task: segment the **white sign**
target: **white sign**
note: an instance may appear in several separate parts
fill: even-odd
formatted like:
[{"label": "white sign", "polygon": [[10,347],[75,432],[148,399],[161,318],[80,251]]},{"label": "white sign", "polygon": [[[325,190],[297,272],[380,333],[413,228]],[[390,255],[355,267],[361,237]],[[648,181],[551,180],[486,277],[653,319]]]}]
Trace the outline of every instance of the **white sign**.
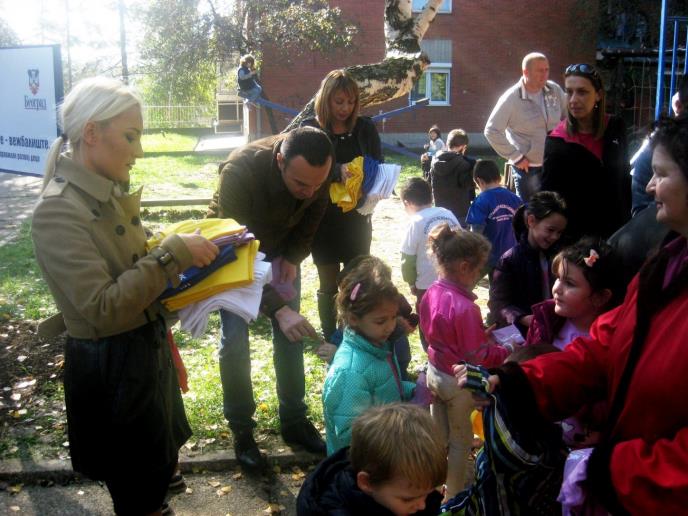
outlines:
[{"label": "white sign", "polygon": [[49,148],[59,133],[57,123],[57,105],[62,101],[63,89],[60,49],[59,45],[47,45],[4,48],[0,48],[0,129],[0,170],[35,175],[42,175]]}]

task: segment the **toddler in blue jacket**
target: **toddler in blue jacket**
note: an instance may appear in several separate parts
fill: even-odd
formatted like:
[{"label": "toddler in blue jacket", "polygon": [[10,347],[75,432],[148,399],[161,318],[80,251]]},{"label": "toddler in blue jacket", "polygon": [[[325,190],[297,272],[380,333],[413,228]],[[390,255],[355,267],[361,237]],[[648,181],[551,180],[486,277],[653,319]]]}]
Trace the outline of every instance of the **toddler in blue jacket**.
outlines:
[{"label": "toddler in blue jacket", "polygon": [[371,406],[407,400],[411,398],[415,384],[402,379],[398,363],[389,339],[396,327],[399,304],[399,293],[391,281],[386,266],[380,260],[372,258],[363,260],[342,281],[336,301],[340,319],[345,323],[344,336],[328,371],[323,390],[323,405],[328,455],[348,445],[351,439],[351,426],[354,419]]}]

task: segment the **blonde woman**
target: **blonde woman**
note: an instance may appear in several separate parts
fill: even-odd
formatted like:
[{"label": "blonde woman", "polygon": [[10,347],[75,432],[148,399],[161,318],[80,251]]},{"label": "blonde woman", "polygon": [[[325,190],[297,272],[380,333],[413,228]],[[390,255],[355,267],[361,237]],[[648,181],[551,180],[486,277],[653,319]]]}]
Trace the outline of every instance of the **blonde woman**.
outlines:
[{"label": "blonde woman", "polygon": [[64,385],[71,459],[74,470],[107,484],[117,514],[161,514],[164,498],[176,463],[178,450],[191,434],[166,340],[166,314],[156,299],[169,282],[178,283],[178,274],[192,264],[201,267],[209,264],[218,253],[216,246],[199,235],[172,235],[147,254],[144,246],[146,239],[139,215],[140,192],[126,193],[131,168],[142,154],[141,139],[143,127],[140,98],[130,88],[113,79],[95,78],[81,81],[67,96],[58,113],[63,134],[53,143],[46,164],[44,188],[33,214],[32,235],[37,261],[61,315],[51,320],[53,332],[66,330]]},{"label": "blonde woman", "polygon": [[[382,162],[382,152],[379,134],[371,118],[359,116],[360,95],[357,83],[345,69],[330,71],[322,82],[315,99],[316,118],[303,120],[302,125],[317,127],[326,131],[334,146],[336,159],[335,177],[341,178],[342,166],[359,156],[369,156]],[[334,298],[337,293],[337,276],[341,267],[357,256],[369,254],[372,237],[371,217],[361,215],[355,209],[344,213],[337,205],[330,203],[312,243],[312,255],[319,274],[318,308],[324,337],[328,340],[336,328]]]}]

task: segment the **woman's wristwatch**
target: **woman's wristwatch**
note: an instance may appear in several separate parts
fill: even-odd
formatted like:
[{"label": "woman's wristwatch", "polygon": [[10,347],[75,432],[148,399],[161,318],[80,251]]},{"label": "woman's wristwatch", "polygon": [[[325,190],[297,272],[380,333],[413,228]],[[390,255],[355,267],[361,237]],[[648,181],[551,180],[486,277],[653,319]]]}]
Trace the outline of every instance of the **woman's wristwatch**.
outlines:
[{"label": "woman's wristwatch", "polygon": [[169,251],[163,248],[159,247],[154,247],[150,253],[156,260],[163,269],[167,269],[174,260],[174,255]]}]

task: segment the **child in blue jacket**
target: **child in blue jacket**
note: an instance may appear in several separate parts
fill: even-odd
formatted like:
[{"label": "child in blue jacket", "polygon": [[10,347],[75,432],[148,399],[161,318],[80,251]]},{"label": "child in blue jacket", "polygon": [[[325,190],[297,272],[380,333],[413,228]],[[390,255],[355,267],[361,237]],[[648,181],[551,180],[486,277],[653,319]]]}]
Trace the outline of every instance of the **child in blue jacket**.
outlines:
[{"label": "child in blue jacket", "polygon": [[400,370],[389,339],[397,324],[399,294],[379,260],[364,260],[343,279],[336,301],[339,315],[345,325],[343,340],[336,353],[327,375],[323,390],[323,406],[326,429],[327,451],[329,455],[350,444],[352,421],[370,406],[409,400],[416,384],[402,380]]}]

